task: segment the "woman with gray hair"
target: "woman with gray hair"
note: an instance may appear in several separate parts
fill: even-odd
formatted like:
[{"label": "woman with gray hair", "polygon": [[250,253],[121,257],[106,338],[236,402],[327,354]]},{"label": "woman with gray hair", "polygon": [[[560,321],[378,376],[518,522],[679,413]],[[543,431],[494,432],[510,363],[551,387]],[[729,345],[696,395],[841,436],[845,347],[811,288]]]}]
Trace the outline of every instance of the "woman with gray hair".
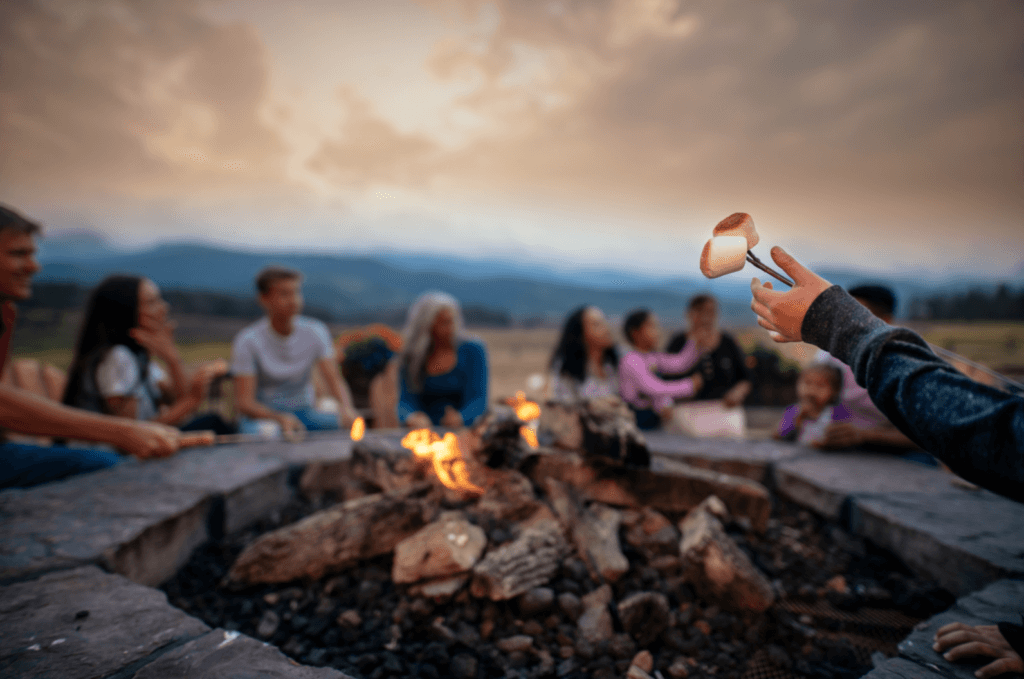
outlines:
[{"label": "woman with gray hair", "polygon": [[400,360],[401,392],[398,407],[399,420],[411,428],[422,428],[437,425],[453,428],[471,425],[487,408],[488,371],[486,351],[481,343],[466,336],[459,302],[450,295],[440,292],[428,292],[421,295],[410,308],[403,336],[403,349]]}]

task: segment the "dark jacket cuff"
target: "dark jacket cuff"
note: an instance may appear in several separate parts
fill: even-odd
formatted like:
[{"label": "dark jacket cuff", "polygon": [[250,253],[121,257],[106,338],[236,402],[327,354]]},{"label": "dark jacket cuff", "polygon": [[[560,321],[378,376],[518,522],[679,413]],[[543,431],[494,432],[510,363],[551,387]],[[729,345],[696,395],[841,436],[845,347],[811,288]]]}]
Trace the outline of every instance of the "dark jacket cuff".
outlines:
[{"label": "dark jacket cuff", "polygon": [[876,317],[838,285],[833,285],[818,296],[809,307],[802,323],[801,330],[803,341],[810,343],[823,349],[836,358],[851,366],[859,345],[872,331],[889,327],[881,320]]}]

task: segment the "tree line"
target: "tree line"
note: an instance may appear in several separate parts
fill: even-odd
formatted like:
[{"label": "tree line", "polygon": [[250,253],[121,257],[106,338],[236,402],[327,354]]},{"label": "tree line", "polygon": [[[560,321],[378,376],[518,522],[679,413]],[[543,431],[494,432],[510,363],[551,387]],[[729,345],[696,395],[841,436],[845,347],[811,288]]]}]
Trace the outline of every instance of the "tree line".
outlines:
[{"label": "tree line", "polygon": [[974,289],[958,294],[938,294],[914,300],[910,306],[909,318],[917,320],[991,320],[1024,321],[1024,286],[1016,290],[1006,283],[1002,283],[994,290]]}]

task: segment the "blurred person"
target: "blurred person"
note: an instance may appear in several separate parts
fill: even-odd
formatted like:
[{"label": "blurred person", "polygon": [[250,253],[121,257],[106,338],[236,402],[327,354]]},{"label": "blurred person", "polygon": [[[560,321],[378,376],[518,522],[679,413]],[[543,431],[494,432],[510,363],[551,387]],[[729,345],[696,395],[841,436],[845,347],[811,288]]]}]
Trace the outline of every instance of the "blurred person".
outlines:
[{"label": "blurred person", "polygon": [[[98,414],[62,405],[14,386],[0,384],[0,427],[23,434],[89,441],[108,444],[138,458],[164,457],[173,454],[179,448],[179,431],[166,425]],[[41,233],[41,226],[8,207],[0,205],[0,373],[8,357],[17,311],[14,303],[31,297],[31,279],[41,268],[36,258],[36,236]],[[2,442],[0,446],[0,488],[28,487],[114,466],[121,458],[115,453],[99,450]]]},{"label": "blurred person", "polygon": [[410,308],[403,336],[403,346],[399,363],[400,377],[399,420],[408,427],[416,429],[437,425],[453,429],[470,425],[487,410],[488,378],[488,364],[484,344],[467,336],[459,302],[453,297],[443,292],[428,292],[421,295]]},{"label": "blurred person", "polygon": [[[284,436],[291,437],[306,431],[323,431],[349,427],[357,417],[350,392],[340,373],[329,331],[322,321],[300,315],[304,302],[301,290],[302,276],[298,271],[271,265],[259,272],[255,281],[260,304],[266,313],[265,317],[240,331],[233,342],[231,369],[234,380],[237,409],[241,415],[240,429],[242,433],[253,434],[264,432],[263,423],[268,423],[271,430],[278,428]],[[323,412],[315,408],[314,369],[319,372],[338,406],[337,412]]]},{"label": "blurred person", "polygon": [[633,348],[622,357],[619,366],[619,382],[620,394],[636,415],[638,428],[646,430],[656,429],[672,419],[672,408],[677,398],[690,398],[704,386],[700,372],[689,377],[675,380],[662,380],[656,373],[682,373],[694,366],[701,357],[701,349],[692,337],[678,353],[670,354],[655,351],[661,342],[661,330],[657,317],[648,309],[639,309],[628,314],[624,322],[623,333]]},{"label": "blurred person", "polygon": [[847,420],[851,415],[839,401],[843,390],[843,371],[838,367],[828,363],[816,363],[808,366],[801,372],[796,385],[798,403],[787,408],[778,426],[775,438],[790,441],[819,446],[827,428],[833,423]]},{"label": "blurred person", "polygon": [[[211,381],[227,372],[226,361],[215,361],[200,367],[189,381],[173,337],[173,325],[168,318],[168,306],[154,282],[141,277],[116,275],[105,278],[91,294],[69,372],[63,400],[66,405],[107,414],[180,426],[182,430],[211,430],[218,434],[234,433],[234,429],[217,415],[205,415],[182,424],[190,415],[194,414],[206,396]],[[153,361],[152,357],[162,360],[170,374]]]},{"label": "blurred person", "polygon": [[583,306],[572,312],[565,321],[561,335],[551,358],[549,366],[551,371],[549,385],[550,399],[564,403],[574,403],[588,399],[619,395],[618,378],[619,359],[610,327],[602,311],[595,306]]},{"label": "blurred person", "polygon": [[[843,369],[844,385],[840,401],[852,415],[847,421],[834,423],[825,430],[820,446],[827,449],[859,448],[885,452],[895,452],[900,453],[918,448],[913,441],[897,429],[872,402],[866,389],[857,384],[850,367],[832,356],[826,350],[820,350],[815,360],[819,362],[829,362]],[[892,325],[896,304],[896,297],[892,290],[884,286],[866,285],[849,289],[851,296],[885,323]],[[902,455],[910,459],[928,464],[935,464],[934,459],[926,454],[918,452]]]},{"label": "blurred person", "polygon": [[[711,400],[720,400],[725,408],[735,408],[740,406],[751,392],[752,384],[744,353],[731,335],[722,331],[719,326],[718,303],[712,295],[700,294],[690,300],[687,312],[688,326],[691,334],[695,332],[706,337],[705,353],[697,364],[696,370],[700,370],[703,380],[703,388],[694,396],[694,401]],[[686,331],[673,336],[666,348],[667,353],[678,353],[686,344],[688,337]],[[663,375],[667,379],[677,379],[685,375]]]},{"label": "blurred person", "polygon": [[842,289],[808,270],[778,246],[771,250],[773,260],[794,280],[794,287],[787,291],[775,291],[770,283],[761,284],[757,278],[751,279],[752,309],[775,342],[805,341],[821,348],[851,367],[857,383],[866,389],[872,401],[898,429],[920,447],[946,464],[953,472],[975,484],[1019,502],[1024,500],[1024,398],[973,381],[936,356],[920,336],[908,329],[888,325]]}]

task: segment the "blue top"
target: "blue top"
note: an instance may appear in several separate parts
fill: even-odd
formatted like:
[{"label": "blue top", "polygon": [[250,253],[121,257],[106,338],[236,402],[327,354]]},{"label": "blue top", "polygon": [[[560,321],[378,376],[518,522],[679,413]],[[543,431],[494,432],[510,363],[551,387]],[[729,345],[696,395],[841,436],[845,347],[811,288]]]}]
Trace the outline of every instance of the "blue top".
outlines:
[{"label": "blue top", "polygon": [[896,427],[922,448],[943,461],[957,474],[978,485],[1017,501],[1024,502],[1024,398],[975,382],[936,356],[921,337],[908,329],[890,326],[874,316],[837,285],[818,295],[809,308],[800,328],[803,340],[824,349],[851,367],[857,383],[866,388],[872,401]]},{"label": "blue top", "polygon": [[418,411],[424,412],[435,425],[439,425],[444,414],[446,406],[451,406],[460,412],[465,424],[470,425],[487,410],[488,367],[485,349],[481,343],[474,341],[465,341],[457,347],[457,362],[452,371],[439,375],[426,375],[421,393],[409,392],[404,370],[401,375],[401,394],[398,406],[398,417],[403,424],[409,415]]}]

